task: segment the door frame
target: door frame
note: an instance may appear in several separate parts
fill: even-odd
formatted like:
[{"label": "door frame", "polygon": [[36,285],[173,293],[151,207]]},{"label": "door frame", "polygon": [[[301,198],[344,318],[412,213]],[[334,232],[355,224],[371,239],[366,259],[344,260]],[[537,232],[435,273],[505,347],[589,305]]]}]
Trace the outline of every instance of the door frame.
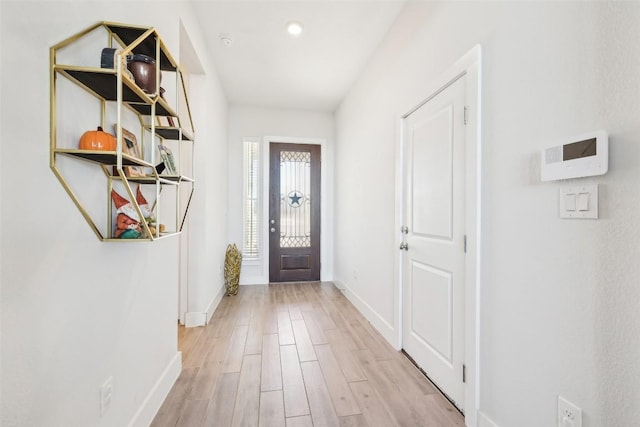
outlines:
[{"label": "door frame", "polygon": [[[481,45],[476,45],[438,78],[428,84],[422,94],[427,94],[406,107],[398,117],[397,123],[396,166],[396,198],[394,243],[397,250],[402,242],[402,234],[400,230],[404,221],[406,196],[404,190],[405,160],[404,155],[405,149],[404,130],[407,117],[442,91],[463,74],[467,77],[466,88],[467,120],[465,144],[465,184],[466,188],[465,225],[467,240],[467,255],[465,261],[465,349],[466,380],[464,387],[465,425],[476,426],[479,407],[479,393],[480,361],[479,356],[481,279],[480,274],[481,242],[481,147]],[[399,351],[403,347],[403,271],[404,251],[398,250],[395,258],[394,269],[396,286],[395,299],[398,314],[396,320],[398,334],[396,346]]]},{"label": "door frame", "polygon": [[327,167],[328,162],[327,143],[325,139],[319,138],[297,137],[263,136],[261,149],[263,165],[262,178],[262,196],[261,235],[266,237],[261,241],[263,257],[262,264],[262,280],[264,284],[269,284],[269,261],[270,257],[269,240],[269,203],[270,143],[319,145],[321,150],[320,161],[321,208],[320,241],[320,281],[326,281],[331,280],[330,252],[334,249],[330,237],[333,231],[330,227],[329,217],[332,206],[329,189],[329,182]]}]

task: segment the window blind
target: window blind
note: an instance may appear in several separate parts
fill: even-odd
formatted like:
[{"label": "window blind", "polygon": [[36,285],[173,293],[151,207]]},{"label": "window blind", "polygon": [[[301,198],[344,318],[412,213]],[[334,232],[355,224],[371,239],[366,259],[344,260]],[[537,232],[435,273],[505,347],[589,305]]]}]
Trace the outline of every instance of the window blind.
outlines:
[{"label": "window blind", "polygon": [[249,141],[245,141],[244,154],[244,181],[245,185],[244,192],[244,234],[243,257],[246,259],[259,258],[260,254],[259,246],[260,244],[259,221],[260,193],[260,146],[259,142]]}]

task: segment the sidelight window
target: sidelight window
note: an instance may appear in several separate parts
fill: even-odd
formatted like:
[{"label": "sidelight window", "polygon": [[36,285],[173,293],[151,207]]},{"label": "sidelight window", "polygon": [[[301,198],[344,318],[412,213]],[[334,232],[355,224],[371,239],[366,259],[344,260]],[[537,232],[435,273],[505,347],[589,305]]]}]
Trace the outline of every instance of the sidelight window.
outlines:
[{"label": "sidelight window", "polygon": [[260,143],[258,140],[244,139],[244,190],[243,188],[244,202],[243,212],[244,214],[244,226],[243,259],[256,259],[260,257],[260,232],[259,227],[261,182],[260,177]]}]

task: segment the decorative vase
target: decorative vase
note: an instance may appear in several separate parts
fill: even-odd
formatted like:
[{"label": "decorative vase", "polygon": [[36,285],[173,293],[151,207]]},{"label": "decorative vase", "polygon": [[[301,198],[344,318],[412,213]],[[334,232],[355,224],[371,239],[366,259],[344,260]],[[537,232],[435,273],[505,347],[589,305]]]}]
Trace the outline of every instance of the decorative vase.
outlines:
[{"label": "decorative vase", "polygon": [[137,85],[147,94],[155,94],[157,85],[156,78],[156,60],[144,54],[135,54],[128,56],[128,62],[127,67],[132,74]]},{"label": "decorative vase", "polygon": [[242,255],[235,244],[229,244],[226,249],[224,273],[224,278],[226,291],[226,295],[236,295],[238,292]]}]

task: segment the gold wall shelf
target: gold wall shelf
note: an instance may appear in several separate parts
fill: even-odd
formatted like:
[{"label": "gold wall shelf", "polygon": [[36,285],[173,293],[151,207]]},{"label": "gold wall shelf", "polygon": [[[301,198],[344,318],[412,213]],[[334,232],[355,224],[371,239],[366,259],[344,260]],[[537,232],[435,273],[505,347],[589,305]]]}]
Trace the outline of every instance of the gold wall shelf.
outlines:
[{"label": "gold wall shelf", "polygon": [[[50,167],[97,237],[104,242],[152,241],[179,235],[183,229],[196,183],[192,177],[194,163],[193,152],[194,138],[193,123],[183,74],[155,28],[108,22],[104,20],[50,47]],[[67,106],[63,100],[75,86],[95,98],[100,105],[96,120],[108,134],[112,123],[117,142],[116,151],[79,150],[77,140],[86,129],[75,128],[75,118],[59,105]],[[110,196],[114,188],[131,203],[139,218],[146,212],[136,200],[135,185],[147,188],[145,198],[150,199],[144,209],[150,209],[158,225],[167,217],[166,231],[160,232],[160,227],[153,227],[141,220],[142,238],[122,239],[113,237],[117,226],[116,211]],[[145,92],[126,69],[127,56],[140,53],[156,60],[156,88],[160,88],[162,74],[169,73],[175,81],[174,103],[183,107],[179,110],[158,91],[150,94]],[[75,176],[79,168],[76,161],[96,166],[104,172],[106,187],[94,191],[104,191],[108,202],[104,211],[82,202],[86,196],[74,191],[72,186],[83,183],[84,177]],[[130,126],[131,116],[139,122],[138,136],[141,144],[141,158],[124,151],[125,143],[123,124],[126,115]],[[156,150],[159,144],[172,144],[177,154],[173,159],[179,172],[168,168],[160,174],[156,165],[163,160]],[[113,68],[95,67],[96,60],[87,60],[87,46],[94,44],[95,59],[99,59],[103,48],[115,48]],[[74,83],[63,90],[58,78]],[[130,172],[131,168],[145,172],[137,176]],[[71,158],[62,167],[61,158]],[[68,134],[78,135],[74,141]],[[171,188],[169,196],[164,195]]]}]

